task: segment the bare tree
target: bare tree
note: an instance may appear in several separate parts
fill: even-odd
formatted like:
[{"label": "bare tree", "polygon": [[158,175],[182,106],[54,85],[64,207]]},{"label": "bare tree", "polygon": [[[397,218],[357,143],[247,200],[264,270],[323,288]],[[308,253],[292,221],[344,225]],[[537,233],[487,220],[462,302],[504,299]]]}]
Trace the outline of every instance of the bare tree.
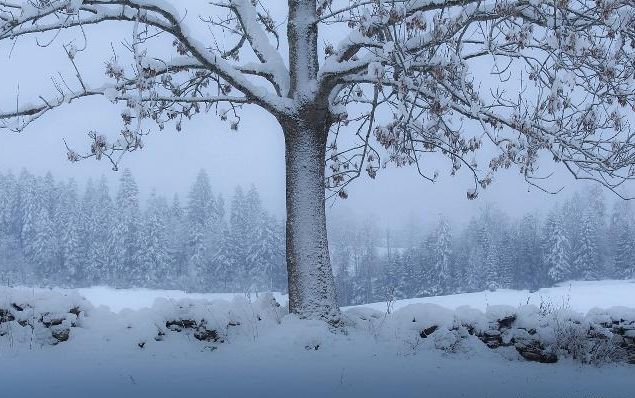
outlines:
[{"label": "bare tree", "polygon": [[[5,128],[20,131],[52,109],[86,97],[100,95],[125,107],[122,132],[116,141],[91,131],[88,152],[68,151],[69,160],[76,161],[86,157],[108,158],[116,168],[123,154],[140,148],[152,125],[159,129],[172,122],[180,130],[182,121],[202,112],[213,111],[237,129],[241,107],[252,103],[276,116],[285,137],[287,181],[287,252],[290,310],[304,317],[325,319],[336,323],[339,319],[327,244],[325,220],[326,190],[345,198],[347,184],[366,172],[372,179],[387,163],[415,166],[423,178],[435,180],[438,172],[428,170],[422,161],[435,153],[448,159],[451,175],[464,166],[474,176],[474,186],[467,191],[468,198],[476,197],[478,190],[489,185],[496,170],[517,165],[522,176],[533,185],[542,177],[537,167],[545,157],[562,164],[577,178],[594,180],[614,190],[633,177],[634,141],[627,114],[635,109],[635,4],[627,0],[287,0],[286,39],[270,9],[278,2],[261,0],[214,0],[207,6],[212,17],[200,17],[208,26],[208,34],[192,35],[184,15],[164,0],[0,0],[0,40],[14,41],[27,35],[54,37],[63,30],[87,31],[91,25],[104,23],[129,24],[133,40],[127,45],[134,63],[123,67],[118,54],[106,62],[106,81],[100,87],[89,87],[76,65],[77,46],[63,45],[78,81],[57,84],[57,97],[40,97],[38,103],[0,112],[0,121]],[[153,53],[152,40],[164,40],[169,36],[174,48],[169,56]],[[325,26],[340,33],[338,44],[325,43]],[[476,154],[484,144],[493,150]]]}]

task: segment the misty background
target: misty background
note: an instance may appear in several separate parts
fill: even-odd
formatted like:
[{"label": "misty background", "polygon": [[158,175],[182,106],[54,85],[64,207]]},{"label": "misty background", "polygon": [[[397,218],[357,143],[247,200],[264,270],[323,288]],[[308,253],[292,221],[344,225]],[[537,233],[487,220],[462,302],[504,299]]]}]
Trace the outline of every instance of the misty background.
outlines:
[{"label": "misty background", "polygon": [[[154,188],[159,193],[169,197],[176,193],[184,195],[200,169],[207,169],[214,190],[229,195],[236,185],[257,184],[265,208],[278,217],[283,217],[285,206],[283,136],[275,119],[255,106],[243,108],[238,132],[211,112],[185,122],[181,133],[169,126],[162,132],[154,132],[146,138],[144,150],[127,155],[121,166],[133,171],[142,193],[147,194]],[[439,169],[439,180],[434,184],[421,179],[414,168],[397,169],[391,166],[379,172],[376,181],[363,176],[349,187],[347,200],[330,200],[330,218],[350,213],[373,216],[382,227],[396,227],[413,219],[432,224],[441,213],[452,223],[464,223],[487,204],[493,204],[513,217],[532,211],[542,211],[557,202],[562,201],[580,187],[561,167],[545,164],[540,174],[553,176],[542,183],[547,190],[556,191],[563,188],[559,195],[551,195],[527,184],[515,168],[498,172],[494,177],[494,184],[480,193],[478,200],[468,201],[465,193],[471,186],[471,175],[463,169],[456,178],[449,176],[449,164],[432,158],[430,167]],[[65,142],[73,149],[85,152],[89,144],[87,133],[93,130],[110,137],[116,135],[121,127],[121,108],[104,98],[88,98],[50,113],[30,126],[21,134],[3,133],[0,137],[0,170],[18,172],[24,167],[41,176],[50,170],[59,179],[74,178],[81,185],[90,178],[97,181],[103,173],[114,187],[121,174],[112,171],[109,162],[90,159],[73,164],[66,160]],[[19,103],[37,102],[39,95],[55,93],[52,77],[74,84],[74,72],[61,45],[71,43],[80,49],[76,61],[85,80],[96,85],[104,81],[104,68],[95,68],[95,57],[106,62],[115,48],[119,48],[130,38],[130,31],[108,25],[87,28],[85,37],[78,31],[60,33],[51,44],[31,38],[20,38],[15,46],[10,43],[0,43],[0,69],[4,75],[0,90],[0,109],[9,109]],[[177,4],[185,10],[194,30],[204,28],[204,24],[196,23],[198,17],[213,9],[199,3],[188,1]],[[337,31],[328,31],[324,36],[336,41]],[[287,5],[281,4],[278,10],[274,4],[273,12],[282,12]],[[49,71],[59,71],[59,75],[51,75]],[[101,37],[111,38],[105,42]]]}]

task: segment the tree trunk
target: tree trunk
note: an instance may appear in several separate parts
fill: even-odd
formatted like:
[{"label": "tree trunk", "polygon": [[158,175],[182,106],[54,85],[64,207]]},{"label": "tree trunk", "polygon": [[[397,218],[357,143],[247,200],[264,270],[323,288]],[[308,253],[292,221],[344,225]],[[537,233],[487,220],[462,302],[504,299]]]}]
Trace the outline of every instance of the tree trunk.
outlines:
[{"label": "tree trunk", "polygon": [[302,318],[322,319],[332,324],[340,322],[340,312],[335,295],[335,284],[330,262],[327,236],[325,206],[325,157],[328,126],[324,119],[314,123],[306,119],[302,120],[295,119],[281,122],[285,137],[286,161],[286,205],[287,211],[286,234],[286,252],[288,275],[289,305],[290,312],[296,314]]}]

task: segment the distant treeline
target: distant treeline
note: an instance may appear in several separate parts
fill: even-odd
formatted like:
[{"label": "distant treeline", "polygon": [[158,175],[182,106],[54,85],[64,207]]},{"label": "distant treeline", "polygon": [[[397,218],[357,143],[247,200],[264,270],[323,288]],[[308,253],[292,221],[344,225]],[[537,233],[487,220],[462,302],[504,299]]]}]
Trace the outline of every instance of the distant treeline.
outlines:
[{"label": "distant treeline", "polygon": [[[199,172],[183,204],[177,194],[170,202],[153,192],[142,205],[133,175],[127,170],[122,172],[116,194],[111,196],[106,178],[87,182],[81,194],[74,180],[58,182],[50,173],[41,178],[23,170],[19,176],[0,173],[0,279],[2,283],[53,286],[79,287],[99,284],[120,287],[174,288],[192,291],[286,291],[284,223],[263,209],[259,193],[253,186],[245,192],[237,186],[227,206],[222,195],[213,192],[208,174]],[[442,216],[432,231],[425,233],[423,223],[411,223],[388,232],[378,227],[372,218],[361,220],[351,215],[330,218],[329,233],[332,259],[340,303],[346,305],[403,298],[500,288],[535,289],[570,279],[635,278],[635,232],[629,202],[617,201],[609,212],[601,191],[591,190],[574,196],[561,205],[555,205],[545,218],[533,213],[516,220],[487,205],[460,230],[454,231]]]},{"label": "distant treeline", "polygon": [[17,178],[11,174],[0,174],[0,278],[9,283],[18,283],[75,287],[102,284],[118,287],[133,287],[175,288],[202,291],[245,291],[282,290],[286,284],[286,269],[284,253],[283,224],[263,209],[258,191],[253,186],[245,193],[239,186],[235,190],[227,213],[223,196],[214,194],[207,174],[202,170],[193,184],[184,205],[176,195],[171,202],[152,192],[144,206],[140,205],[139,192],[131,171],[125,170],[120,177],[118,190],[113,200],[105,177],[97,182],[89,181],[81,196],[74,181],[57,182],[50,173],[43,177],[37,177],[24,170]]},{"label": "distant treeline", "polygon": [[[563,204],[554,206],[545,218],[533,213],[514,220],[492,206],[486,206],[459,231],[454,232],[442,216],[434,230],[426,234],[412,226],[397,234],[402,237],[395,247],[391,248],[390,239],[368,220],[355,226],[336,225],[336,230],[331,232],[333,262],[335,267],[339,301],[346,305],[405,298],[502,288],[525,289],[533,290],[570,279],[585,280],[635,278],[635,238],[632,213],[629,202],[617,200],[609,213],[602,193],[598,188],[574,195]],[[403,246],[404,236],[411,242]]]}]

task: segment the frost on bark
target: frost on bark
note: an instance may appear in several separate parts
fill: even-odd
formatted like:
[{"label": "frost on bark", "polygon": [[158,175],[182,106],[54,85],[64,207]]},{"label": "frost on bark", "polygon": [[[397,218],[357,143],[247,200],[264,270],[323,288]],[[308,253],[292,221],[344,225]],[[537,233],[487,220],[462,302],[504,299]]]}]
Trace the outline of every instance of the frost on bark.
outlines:
[{"label": "frost on bark", "polygon": [[[474,179],[466,194],[471,200],[494,180],[495,171],[516,166],[522,179],[542,189],[550,170],[542,170],[546,159],[561,165],[576,178],[594,180],[621,195],[620,185],[635,178],[635,138],[629,116],[635,108],[635,5],[632,0],[354,0],[268,0],[218,0],[186,13],[179,1],[155,0],[0,0],[0,41],[22,45],[27,37],[36,37],[40,45],[58,43],[73,30],[79,35],[76,41],[62,43],[74,81],[60,77],[54,83],[54,95],[43,94],[26,103],[0,110],[0,127],[19,132],[51,110],[96,95],[122,107],[122,129],[116,137],[91,130],[87,152],[68,148],[68,160],[75,161],[90,157],[109,160],[116,170],[124,154],[143,147],[145,134],[171,126],[178,131],[187,120],[203,112],[214,112],[233,129],[239,129],[241,108],[255,104],[276,117],[282,128],[286,143],[288,211],[287,232],[291,310],[303,317],[339,320],[328,253],[323,203],[325,196],[347,198],[347,185],[364,174],[372,179],[387,165],[414,166],[423,178],[435,182],[439,172],[429,167],[428,159],[435,156],[447,161],[451,176],[465,169]],[[91,26],[105,23],[128,29],[132,37],[110,55],[93,63],[96,68],[105,64],[105,80],[97,85],[85,78],[77,60],[83,56],[80,40],[100,40],[90,34]]]},{"label": "frost on bark", "polygon": [[334,279],[330,263],[326,225],[324,180],[325,176],[324,164],[328,126],[324,120],[311,120],[290,120],[282,122],[285,135],[287,217],[286,230],[286,241],[289,299],[289,311],[309,317],[323,318],[331,322],[337,322],[339,318],[339,310],[336,303]]}]

